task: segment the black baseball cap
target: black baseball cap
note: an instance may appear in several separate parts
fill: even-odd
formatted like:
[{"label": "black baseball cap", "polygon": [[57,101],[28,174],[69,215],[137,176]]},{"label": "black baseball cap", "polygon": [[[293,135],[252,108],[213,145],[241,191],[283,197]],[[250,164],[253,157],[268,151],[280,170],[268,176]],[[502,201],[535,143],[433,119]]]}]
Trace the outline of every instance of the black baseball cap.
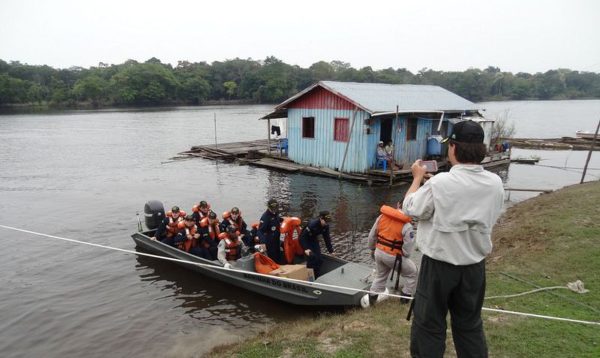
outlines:
[{"label": "black baseball cap", "polygon": [[321,211],[319,214],[320,218],[321,218],[327,222],[330,222],[332,218],[330,212],[325,210],[326,211]]},{"label": "black baseball cap", "polygon": [[470,120],[462,121],[455,124],[449,137],[445,138],[440,142],[445,143],[449,140],[464,143],[483,143],[484,137],[484,132],[482,127],[477,122]]},{"label": "black baseball cap", "polygon": [[268,200],[267,205],[270,208],[278,208],[278,203],[276,199],[272,198]]}]

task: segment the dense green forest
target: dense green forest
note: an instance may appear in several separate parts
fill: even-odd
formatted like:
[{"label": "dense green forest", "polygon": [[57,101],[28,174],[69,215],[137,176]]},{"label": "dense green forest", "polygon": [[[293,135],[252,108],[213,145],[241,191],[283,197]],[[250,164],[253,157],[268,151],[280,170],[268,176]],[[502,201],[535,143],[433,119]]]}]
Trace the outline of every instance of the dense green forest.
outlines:
[{"label": "dense green forest", "polygon": [[600,74],[560,69],[535,74],[502,72],[498,67],[489,67],[483,70],[469,69],[463,72],[438,71],[426,68],[414,74],[404,68],[375,70],[370,67],[355,69],[350,64],[339,61],[326,62],[320,61],[306,68],[287,64],[274,57],[269,57],[264,60],[236,59],[210,63],[181,61],[174,67],[155,58],[142,63],[132,60],[116,65],[100,63],[97,67],[83,68],[56,69],[48,66],[33,66],[14,61],[8,63],[0,59],[0,105],[96,106],[144,106],[210,103],[214,101],[233,100],[250,103],[278,103],[319,80],[328,80],[404,84],[432,84],[441,86],[472,101],[495,100],[600,98]]}]

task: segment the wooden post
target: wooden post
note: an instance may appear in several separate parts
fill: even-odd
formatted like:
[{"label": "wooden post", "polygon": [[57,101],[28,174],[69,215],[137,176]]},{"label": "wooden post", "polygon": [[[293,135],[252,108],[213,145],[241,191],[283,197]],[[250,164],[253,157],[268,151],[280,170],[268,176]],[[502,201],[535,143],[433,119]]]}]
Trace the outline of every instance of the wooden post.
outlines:
[{"label": "wooden post", "polygon": [[[393,177],[394,177],[393,173],[395,164],[395,145],[393,146],[392,155],[392,159],[390,165],[390,177],[389,186],[392,186],[393,182]],[[396,107],[396,114],[395,116],[396,126],[398,126],[399,108],[398,104]],[[392,125],[392,143],[394,143],[393,140],[393,136],[394,130]]]},{"label": "wooden post", "polygon": [[582,176],[580,183],[581,185],[584,181],[590,159],[593,151],[600,127],[600,120],[599,120],[592,143],[590,147],[589,151],[584,168]]},{"label": "wooden post", "polygon": [[267,132],[268,134],[267,139],[268,137],[268,154],[271,155],[271,146],[270,137],[271,133],[270,131],[271,125],[270,118],[268,118]]},{"label": "wooden post", "polygon": [[215,149],[218,149],[217,138],[217,132],[216,115],[216,111],[214,114],[214,124],[215,140]]},{"label": "wooden post", "polygon": [[338,178],[341,178],[341,174],[342,174],[348,150],[351,140],[354,127],[355,120],[358,108],[356,106],[353,112],[353,117],[351,125],[350,130],[348,141],[345,150],[342,163],[339,169],[339,173]]}]

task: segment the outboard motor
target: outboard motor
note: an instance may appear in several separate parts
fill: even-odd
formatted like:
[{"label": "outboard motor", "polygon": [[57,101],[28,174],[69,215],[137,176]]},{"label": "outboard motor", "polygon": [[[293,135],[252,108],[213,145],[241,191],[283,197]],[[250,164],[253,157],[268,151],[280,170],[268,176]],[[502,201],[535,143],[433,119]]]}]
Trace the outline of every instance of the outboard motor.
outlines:
[{"label": "outboard motor", "polygon": [[161,222],[165,217],[165,213],[163,203],[159,201],[155,200],[151,200],[146,203],[144,208],[145,224],[149,230],[153,230],[157,228]]}]

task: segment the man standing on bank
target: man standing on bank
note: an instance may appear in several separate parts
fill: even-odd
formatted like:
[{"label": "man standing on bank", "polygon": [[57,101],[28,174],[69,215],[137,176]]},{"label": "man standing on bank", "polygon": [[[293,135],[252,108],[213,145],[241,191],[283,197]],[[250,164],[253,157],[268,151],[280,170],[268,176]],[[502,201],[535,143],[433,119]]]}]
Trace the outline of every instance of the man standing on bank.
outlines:
[{"label": "man standing on bank", "polygon": [[450,311],[454,344],[458,357],[488,357],[481,313],[485,291],[485,258],[492,250],[491,234],[492,228],[500,214],[504,196],[503,184],[498,176],[483,169],[480,164],[486,153],[483,128],[475,121],[463,121],[454,125],[451,135],[442,142],[448,142],[448,159],[452,166],[449,172],[437,174],[420,187],[426,175],[426,168],[417,160],[412,166],[413,181],[403,202],[403,208],[406,214],[418,220],[417,243],[423,254],[414,304],[414,318],[412,323],[410,352],[413,357],[443,357],[445,349],[446,327],[446,314]]}]

